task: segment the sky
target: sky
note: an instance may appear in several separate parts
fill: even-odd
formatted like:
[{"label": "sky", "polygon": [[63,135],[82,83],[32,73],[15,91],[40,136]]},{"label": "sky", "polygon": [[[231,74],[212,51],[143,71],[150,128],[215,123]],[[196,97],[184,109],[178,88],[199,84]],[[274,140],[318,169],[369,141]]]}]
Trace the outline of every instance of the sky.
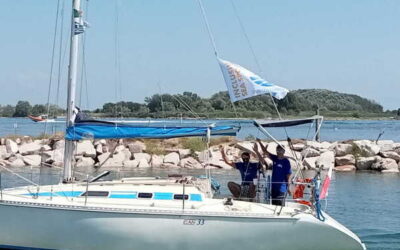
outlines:
[{"label": "sky", "polygon": [[[269,81],[289,89],[320,88],[359,95],[376,101],[386,109],[400,109],[400,1],[392,0],[233,0],[263,72],[259,71],[229,0],[203,0],[220,57],[243,66],[257,73]],[[81,107],[89,109],[100,108],[105,102],[126,101],[143,102],[145,97],[158,93],[181,93],[186,90],[197,93],[204,98],[226,88],[207,33],[197,0],[89,0],[82,0],[90,27],[86,32],[85,59],[87,84],[78,87],[77,99],[82,99]],[[1,0],[0,25],[2,32],[0,43],[0,105],[16,104],[18,100],[28,100],[31,104],[46,103],[50,79],[53,40],[57,6],[57,0]],[[68,61],[68,42],[70,18],[71,0],[60,0],[60,14],[64,13],[63,29],[60,18],[55,52],[50,101],[65,107]],[[63,34],[61,56],[60,99],[56,95],[60,39],[61,29]]]}]

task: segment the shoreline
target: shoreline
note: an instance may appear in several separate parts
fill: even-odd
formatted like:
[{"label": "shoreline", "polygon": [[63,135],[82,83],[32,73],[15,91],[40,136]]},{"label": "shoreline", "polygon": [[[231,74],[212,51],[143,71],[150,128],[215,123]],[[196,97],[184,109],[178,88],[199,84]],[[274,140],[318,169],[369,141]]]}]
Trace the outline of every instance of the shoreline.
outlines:
[{"label": "shoreline", "polygon": [[[232,169],[232,167],[226,164],[222,159],[219,147],[223,146],[229,159],[233,161],[238,161],[241,152],[246,151],[253,153],[253,160],[255,155],[252,149],[254,141],[239,141],[232,137],[212,138],[208,152],[203,141],[199,138],[178,138],[162,140],[153,139],[141,140],[130,139],[90,140],[78,141],[73,161],[75,167],[92,167],[96,169],[139,168],[171,168],[202,169],[206,168],[221,169]],[[288,147],[288,141],[279,141],[286,149],[285,156],[289,157],[293,169],[301,168],[305,170],[326,170],[332,167],[335,171],[346,172],[369,170],[382,173],[399,173],[400,165],[400,144],[390,140],[381,140],[376,143],[370,140],[355,140],[328,142],[307,141],[297,139],[292,141],[292,146]],[[0,165],[7,167],[44,166],[51,167],[62,167],[64,154],[64,139],[59,133],[49,138],[42,139],[26,136],[10,138],[0,138]],[[275,154],[276,143],[263,141],[270,153]],[[268,165],[272,165],[272,161],[266,158]]]}]

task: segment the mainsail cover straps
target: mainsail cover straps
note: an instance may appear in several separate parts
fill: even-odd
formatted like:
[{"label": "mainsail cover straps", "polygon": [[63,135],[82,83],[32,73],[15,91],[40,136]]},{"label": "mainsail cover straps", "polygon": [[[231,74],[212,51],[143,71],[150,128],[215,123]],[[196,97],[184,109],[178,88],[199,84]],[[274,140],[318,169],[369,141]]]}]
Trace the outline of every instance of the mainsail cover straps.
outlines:
[{"label": "mainsail cover straps", "polygon": [[167,127],[161,126],[140,126],[110,122],[88,121],[76,123],[74,125],[67,128],[65,139],[70,140],[95,139],[113,139],[134,138],[163,139],[181,137],[207,136],[207,130],[210,129],[211,135],[218,136],[235,136],[239,129],[238,127],[230,126],[193,126],[187,127],[171,126]]}]

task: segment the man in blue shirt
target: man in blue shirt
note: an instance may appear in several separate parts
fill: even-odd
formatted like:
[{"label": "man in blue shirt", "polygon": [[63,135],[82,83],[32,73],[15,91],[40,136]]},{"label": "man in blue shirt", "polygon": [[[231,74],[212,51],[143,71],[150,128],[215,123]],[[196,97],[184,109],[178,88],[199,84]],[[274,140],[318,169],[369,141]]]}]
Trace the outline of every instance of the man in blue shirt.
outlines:
[{"label": "man in blue shirt", "polygon": [[229,165],[236,169],[240,171],[242,181],[240,185],[234,182],[228,182],[228,187],[232,194],[236,198],[245,198],[252,200],[256,195],[256,188],[253,182],[253,180],[257,178],[258,169],[262,169],[262,165],[258,162],[250,162],[250,153],[246,152],[242,152],[241,156],[242,162],[234,162],[227,159],[224,148],[221,145],[220,149],[224,162]]},{"label": "man in blue shirt", "polygon": [[272,204],[276,205],[285,206],[285,201],[286,193],[291,194],[289,187],[290,177],[292,173],[291,168],[290,162],[287,157],[284,156],[285,150],[282,145],[277,145],[276,149],[277,155],[270,154],[260,140],[257,140],[259,143],[265,156],[270,158],[273,162],[272,171],[272,176],[271,181],[272,183],[271,188],[271,192]]}]

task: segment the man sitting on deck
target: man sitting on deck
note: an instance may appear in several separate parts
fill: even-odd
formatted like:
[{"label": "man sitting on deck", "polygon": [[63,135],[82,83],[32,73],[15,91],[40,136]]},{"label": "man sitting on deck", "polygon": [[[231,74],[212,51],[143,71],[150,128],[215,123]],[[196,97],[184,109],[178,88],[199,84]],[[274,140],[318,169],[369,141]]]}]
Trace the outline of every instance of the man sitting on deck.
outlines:
[{"label": "man sitting on deck", "polygon": [[272,204],[282,206],[286,205],[285,204],[286,193],[291,194],[289,187],[289,183],[291,174],[292,173],[291,168],[290,162],[287,157],[284,156],[285,150],[282,146],[278,144],[276,148],[277,155],[271,154],[267,151],[267,148],[263,145],[259,139],[257,140],[265,156],[270,158],[273,163],[272,170],[272,174],[271,183],[272,181],[271,192]]},{"label": "man sitting on deck", "polygon": [[252,200],[256,195],[256,188],[253,181],[257,176],[258,171],[261,170],[262,172],[262,164],[259,162],[250,162],[250,152],[243,152],[241,155],[242,162],[235,162],[228,160],[223,147],[221,145],[220,149],[223,159],[225,163],[240,171],[242,181],[240,185],[234,182],[228,182],[228,187],[230,191],[235,198],[246,198]]}]

